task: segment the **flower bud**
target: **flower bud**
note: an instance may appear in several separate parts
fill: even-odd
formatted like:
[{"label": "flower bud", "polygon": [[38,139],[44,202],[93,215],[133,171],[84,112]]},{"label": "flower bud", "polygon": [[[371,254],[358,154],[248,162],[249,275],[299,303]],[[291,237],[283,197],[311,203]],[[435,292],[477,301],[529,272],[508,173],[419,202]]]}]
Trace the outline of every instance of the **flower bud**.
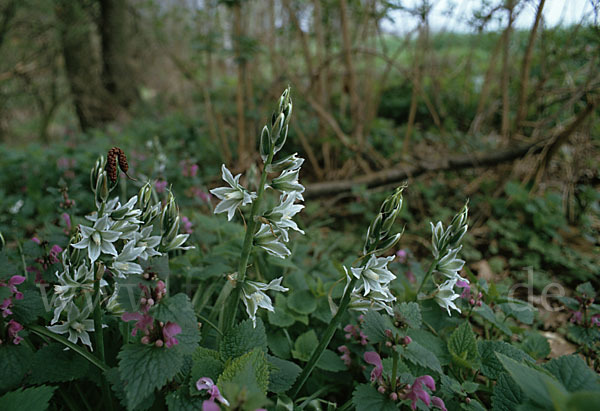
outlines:
[{"label": "flower bud", "polygon": [[155,341],[155,346],[160,348],[160,346],[161,348],[164,344],[163,340],[159,339]]},{"label": "flower bud", "polygon": [[412,342],[412,338],[409,336],[405,336],[403,339],[403,345],[408,345]]},{"label": "flower bud", "polygon": [[149,337],[147,336],[145,336],[141,338],[141,343],[144,344],[148,344],[150,341]]},{"label": "flower bud", "polygon": [[383,394],[387,391],[386,390],[384,386],[379,386],[377,390],[378,390],[379,393]]},{"label": "flower bud", "polygon": [[5,241],[3,236],[1,232],[0,233],[0,251],[2,251],[5,245]]},{"label": "flower bud", "polygon": [[271,145],[270,134],[268,127],[265,125],[262,130],[260,140],[260,154],[263,161],[265,163],[270,153],[272,144]]},{"label": "flower bud", "polygon": [[392,392],[391,394],[390,392],[389,398],[393,401],[397,401],[398,399],[398,394],[394,392]]},{"label": "flower bud", "polygon": [[138,209],[142,210],[143,214],[147,210],[150,205],[150,203],[152,196],[152,187],[148,181],[144,186],[141,187],[138,193],[138,197],[137,206]]},{"label": "flower bud", "polygon": [[93,192],[96,192],[96,183],[97,185],[98,176],[100,172],[104,171],[105,165],[105,160],[103,156],[100,156],[96,161],[95,165],[92,168],[90,174],[90,185]]}]

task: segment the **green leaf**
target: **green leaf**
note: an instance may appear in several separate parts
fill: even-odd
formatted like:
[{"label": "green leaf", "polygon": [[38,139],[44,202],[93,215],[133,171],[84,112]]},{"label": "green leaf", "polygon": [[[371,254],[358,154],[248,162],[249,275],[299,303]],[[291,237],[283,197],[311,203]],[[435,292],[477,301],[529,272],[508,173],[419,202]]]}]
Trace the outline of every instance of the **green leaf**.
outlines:
[{"label": "green leaf", "polygon": [[280,331],[276,331],[278,332],[271,333],[267,336],[268,342],[268,346],[272,353],[278,357],[284,359],[288,359],[292,356],[290,354],[291,344],[284,333]]},{"label": "green leaf", "polygon": [[219,347],[220,356],[222,360],[227,361],[228,359],[238,357],[251,351],[257,347],[266,352],[267,348],[267,339],[263,322],[257,317],[256,328],[250,319],[245,320],[236,326],[230,329],[223,337]]},{"label": "green leaf", "polygon": [[586,297],[593,300],[595,298],[596,294],[595,290],[589,281],[576,286],[576,290],[578,294],[579,293],[582,297]]},{"label": "green leaf", "polygon": [[216,351],[202,347],[198,347],[192,356],[192,367],[190,375],[190,392],[194,394],[199,393],[196,389],[195,384],[200,378],[205,377],[211,378],[214,381],[216,381],[225,368],[225,364],[221,361],[219,353]]},{"label": "green leaf", "polygon": [[292,293],[287,300],[288,307],[300,314],[310,314],[316,310],[317,306],[317,301],[314,295],[308,290],[303,290]]},{"label": "green leaf", "polygon": [[275,297],[275,302],[274,311],[268,311],[267,315],[269,323],[282,328],[286,328],[292,325],[296,321],[295,317],[288,312],[288,305],[286,297],[279,293]]},{"label": "green leaf", "polygon": [[551,360],[542,366],[557,378],[560,383],[570,392],[581,391],[600,391],[600,385],[598,382],[598,377],[596,373],[586,365],[582,358],[576,355],[566,355]]},{"label": "green leaf", "polygon": [[499,304],[500,309],[508,316],[511,316],[517,320],[525,324],[531,325],[533,323],[534,317],[535,308],[529,304],[523,301],[516,299],[509,299],[509,301],[505,303]]},{"label": "green leaf", "polygon": [[40,386],[24,389],[20,389],[16,391],[9,392],[0,397],[0,408],[4,411],[20,411],[24,410],[31,411],[44,411],[48,408],[50,399],[52,398],[54,392],[57,387],[47,386]]},{"label": "green leaf", "polygon": [[339,356],[334,352],[330,350],[325,349],[316,364],[316,367],[324,370],[329,371],[336,372],[345,370],[347,368]]},{"label": "green leaf", "polygon": [[273,356],[267,355],[267,359],[270,368],[269,377],[269,391],[279,394],[287,391],[293,384],[296,380],[302,369],[296,364],[290,361],[283,360]]},{"label": "green leaf", "polygon": [[497,379],[500,374],[504,373],[504,368],[494,353],[500,353],[519,361],[524,360],[533,363],[534,361],[531,357],[521,350],[503,341],[480,341],[478,344],[478,349],[481,359],[481,373],[485,376],[492,379]]},{"label": "green leaf", "polygon": [[160,302],[151,313],[157,320],[165,323],[170,321],[178,324],[183,331],[174,337],[178,340],[178,344],[174,348],[183,354],[192,354],[198,345],[200,338],[197,319],[192,305],[187,295],[182,293],[178,294],[162,300]]},{"label": "green leaf", "polygon": [[25,346],[22,341],[21,345],[5,344],[0,345],[0,391],[4,391],[12,388],[18,386],[29,369],[33,355],[29,348]]},{"label": "green leaf", "polygon": [[528,336],[524,340],[521,345],[522,349],[531,356],[536,359],[541,359],[546,357],[551,353],[551,348],[549,344],[547,339],[542,335],[537,333],[533,333]]},{"label": "green leaf", "polygon": [[388,340],[384,332],[388,329],[393,330],[394,328],[392,323],[388,316],[384,316],[381,314],[373,310],[368,310],[364,317],[364,321],[362,324],[362,328],[368,338],[370,344],[375,344]]},{"label": "green leaf", "polygon": [[[8,258],[5,252],[0,252],[0,280],[7,280],[17,272],[17,268]],[[36,243],[35,248],[39,250],[40,248]],[[28,243],[30,242],[26,242],[26,244]]]},{"label": "green leaf", "polygon": [[470,368],[474,367],[479,357],[479,354],[477,349],[476,338],[469,322],[465,320],[451,335],[448,342],[448,350],[452,356],[452,360],[459,365],[465,367]]},{"label": "green leaf", "polygon": [[486,304],[482,302],[482,304],[480,307],[476,307],[473,311],[481,316],[503,332],[505,334],[512,337],[512,332],[508,326],[502,322],[498,320],[493,310]]},{"label": "green leaf", "polygon": [[38,319],[36,318],[46,316],[47,312],[44,307],[43,301],[39,292],[32,290],[26,290],[23,292],[24,298],[20,300],[13,299],[13,305],[12,309],[15,320],[24,325],[30,324]]},{"label": "green leaf", "polygon": [[517,409],[520,404],[522,404],[525,398],[523,392],[517,383],[506,373],[503,373],[499,375],[497,383],[493,390],[492,401],[492,411],[513,411]]},{"label": "green leaf", "polygon": [[600,393],[596,392],[577,392],[579,393],[574,393],[567,397],[566,404],[566,410],[570,411],[589,410],[600,410]]},{"label": "green leaf", "polygon": [[183,365],[183,357],[177,350],[164,347],[159,348],[152,346],[128,344],[124,346],[118,355],[119,361],[119,372],[121,380],[125,383],[124,387],[128,408],[134,408],[156,389],[162,387],[177,374]]},{"label": "green leaf", "polygon": [[413,342],[417,342],[425,348],[435,354],[441,365],[444,366],[451,363],[451,356],[449,352],[445,341],[426,330],[420,329],[408,329],[408,335],[412,338]]},{"label": "green leaf", "polygon": [[308,361],[312,353],[318,344],[318,339],[314,330],[311,329],[307,332],[301,335],[296,339],[292,353],[293,358],[303,361]]},{"label": "green leaf", "polygon": [[234,359],[228,364],[218,380],[218,386],[223,388],[226,383],[230,383],[237,386],[237,388],[244,389],[249,393],[258,393],[266,395],[267,389],[269,385],[269,365],[266,359],[264,351],[259,348]]},{"label": "green leaf", "polygon": [[410,328],[419,329],[422,323],[422,318],[421,314],[420,307],[416,302],[403,302],[397,306],[395,310],[397,317],[396,317],[401,323],[405,324]]},{"label": "green leaf", "polygon": [[526,396],[533,402],[547,409],[553,409],[553,402],[550,396],[550,391],[556,391],[557,395],[566,394],[566,389],[553,377],[538,370],[516,361],[500,353],[495,353],[506,370],[523,391]]},{"label": "green leaf", "polygon": [[362,384],[357,386],[352,395],[352,401],[357,411],[396,411],[397,407],[396,403],[392,401],[386,395],[379,393],[371,384]]},{"label": "green leaf", "polygon": [[197,411],[202,409],[202,404],[204,401],[204,399],[196,397],[190,397],[181,389],[174,392],[169,393],[166,397],[166,401],[168,410],[173,411]]},{"label": "green leaf", "polygon": [[435,371],[441,374],[442,372],[441,365],[436,355],[415,341],[413,341],[404,348],[397,346],[398,350],[402,356],[411,362],[417,364]]},{"label": "green leaf", "polygon": [[85,376],[89,369],[89,362],[72,350],[65,350],[63,345],[54,343],[41,348],[34,354],[32,366],[32,375],[28,378],[28,383],[35,384],[62,382],[75,380]]},{"label": "green leaf", "polygon": [[135,312],[139,310],[139,304],[142,294],[142,290],[138,284],[142,284],[151,287],[155,284],[149,281],[144,280],[141,276],[135,275],[129,275],[124,278],[117,278],[116,281],[119,287],[118,291],[117,300],[118,304],[122,307],[125,312]]}]

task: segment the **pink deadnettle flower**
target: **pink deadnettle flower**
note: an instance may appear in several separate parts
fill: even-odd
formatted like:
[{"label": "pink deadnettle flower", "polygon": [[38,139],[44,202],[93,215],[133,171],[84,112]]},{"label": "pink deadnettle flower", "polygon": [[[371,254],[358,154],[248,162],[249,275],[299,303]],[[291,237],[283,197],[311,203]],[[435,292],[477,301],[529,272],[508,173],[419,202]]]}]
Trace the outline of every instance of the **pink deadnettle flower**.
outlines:
[{"label": "pink deadnettle flower", "polygon": [[165,190],[167,186],[167,181],[163,180],[159,180],[155,182],[155,188],[157,193],[163,193]]},{"label": "pink deadnettle flower", "polygon": [[63,250],[60,246],[56,245],[53,245],[49,253],[50,261],[53,264],[59,263],[60,261],[58,258],[59,253],[63,251]]},{"label": "pink deadnettle flower", "polygon": [[182,232],[188,234],[192,234],[193,232],[193,226],[191,222],[186,216],[182,216],[181,218],[181,222],[183,226],[182,228]]},{"label": "pink deadnettle flower", "polygon": [[132,313],[124,312],[121,317],[122,321],[127,322],[135,320],[136,322],[133,329],[131,333],[132,336],[136,336],[138,329],[144,333],[145,333],[150,329],[154,322],[154,318],[149,315],[140,313]]},{"label": "pink deadnettle flower", "polygon": [[217,400],[222,404],[226,406],[230,405],[228,401],[222,396],[217,386],[211,378],[205,377],[201,377],[196,383],[196,388],[200,391],[205,390],[210,396],[209,400],[205,400],[202,405],[203,407],[203,411],[220,411],[220,406],[214,401]]},{"label": "pink deadnettle flower", "polygon": [[396,252],[396,255],[398,259],[398,262],[403,263],[405,263],[407,260],[408,254],[406,250],[402,249]]},{"label": "pink deadnettle flower", "polygon": [[1,304],[0,305],[0,310],[2,313],[2,317],[5,318],[9,315],[13,314],[10,308],[12,306],[12,302],[11,298],[5,298]]},{"label": "pink deadnettle flower", "polygon": [[343,345],[342,345],[337,348],[338,351],[342,353],[341,358],[346,366],[349,367],[351,364],[350,352],[347,346]]},{"label": "pink deadnettle flower", "polygon": [[434,396],[430,397],[428,392],[424,388],[424,386],[428,388],[432,391],[436,391],[435,381],[430,375],[425,375],[416,378],[412,386],[409,386],[409,390],[405,398],[410,399],[411,401],[411,409],[415,410],[417,406],[417,402],[420,398],[428,407],[432,405],[444,411],[447,411],[444,403],[442,399]]},{"label": "pink deadnettle flower", "polygon": [[376,366],[371,372],[370,378],[372,382],[375,381],[379,381],[382,377],[383,371],[383,367],[381,358],[378,353],[373,351],[368,351],[370,352],[365,352],[364,356],[364,360],[369,364]]},{"label": "pink deadnettle flower", "polygon": [[13,342],[13,344],[18,345],[24,339],[18,335],[19,331],[23,330],[23,326],[19,323],[12,319],[8,322],[8,328],[7,326],[8,334],[9,338],[11,338]]},{"label": "pink deadnettle flower", "polygon": [[463,288],[463,290],[460,296],[461,298],[465,299],[469,299],[471,298],[470,287],[469,283],[465,281],[461,280],[456,281],[456,286],[459,288]]},{"label": "pink deadnettle flower", "polygon": [[181,333],[182,329],[178,324],[171,322],[167,322],[162,329],[162,333],[164,338],[165,344],[167,348],[171,348],[173,345],[177,345],[178,341],[174,336]]},{"label": "pink deadnettle flower", "polygon": [[66,226],[65,233],[68,234],[71,230],[72,227],[70,215],[67,213],[63,213],[61,216]]}]

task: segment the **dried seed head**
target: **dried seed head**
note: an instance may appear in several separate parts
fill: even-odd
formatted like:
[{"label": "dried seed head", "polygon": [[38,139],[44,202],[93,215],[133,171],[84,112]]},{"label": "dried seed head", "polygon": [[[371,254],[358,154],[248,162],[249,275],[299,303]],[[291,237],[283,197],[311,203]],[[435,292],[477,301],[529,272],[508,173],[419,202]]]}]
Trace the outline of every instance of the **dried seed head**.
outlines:
[{"label": "dried seed head", "polygon": [[106,169],[108,175],[112,183],[116,182],[118,174],[117,163],[118,161],[118,167],[130,178],[127,174],[128,170],[128,165],[127,158],[123,150],[117,147],[113,147],[108,151]]}]

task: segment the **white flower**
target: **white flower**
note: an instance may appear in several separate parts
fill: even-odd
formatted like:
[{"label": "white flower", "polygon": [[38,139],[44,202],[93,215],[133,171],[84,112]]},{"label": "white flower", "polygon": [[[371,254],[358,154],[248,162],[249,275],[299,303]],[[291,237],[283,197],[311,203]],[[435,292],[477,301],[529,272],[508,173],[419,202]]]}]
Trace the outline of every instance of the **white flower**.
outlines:
[{"label": "white flower", "polygon": [[456,283],[458,279],[457,278],[453,278],[446,281],[440,286],[438,286],[438,289],[435,295],[435,299],[439,306],[447,310],[450,317],[451,315],[450,309],[452,308],[460,313],[461,311],[455,304],[454,302],[460,295],[454,292],[453,288]]},{"label": "white flower", "polygon": [[[396,278],[385,266],[389,260],[385,257],[376,260],[385,260],[386,261],[373,262],[369,261],[365,267],[356,269],[352,268],[352,276],[359,278],[363,277],[363,282],[352,290],[351,300],[348,308],[363,312],[369,309],[379,310],[384,309],[389,315],[393,315],[393,309],[391,305],[397,299],[391,293],[389,289],[389,280]],[[382,273],[381,278],[383,282],[379,282],[377,291],[371,286],[373,281],[373,275],[380,275],[376,273]],[[351,281],[351,276],[349,270],[343,266],[345,272],[347,281],[344,294]],[[367,274],[371,279],[364,277],[364,271],[368,266],[371,272]],[[366,291],[366,286],[370,286],[368,294]]]},{"label": "white flower", "polygon": [[133,241],[136,247],[140,247],[144,249],[139,256],[142,260],[146,260],[153,256],[159,256],[162,254],[155,249],[160,243],[162,237],[158,236],[151,236],[153,228],[152,226],[148,226],[139,231],[134,233],[132,241]]},{"label": "white flower", "polygon": [[457,248],[448,250],[448,251],[439,261],[436,267],[436,271],[441,273],[450,279],[455,279],[469,282],[459,275],[459,271],[464,267],[465,261],[456,257],[458,253],[462,247],[461,245]]},{"label": "white flower", "polygon": [[389,283],[397,277],[388,270],[387,264],[393,260],[395,256],[377,258],[372,254],[370,258],[365,266],[356,268],[351,268],[352,275],[357,278],[362,280],[362,284],[358,288],[363,289],[365,297],[372,291],[385,295],[389,295]]},{"label": "white flower", "polygon": [[259,307],[267,310],[273,312],[274,310],[271,299],[265,292],[269,290],[287,292],[288,288],[281,286],[282,277],[279,277],[268,284],[252,281],[247,281],[243,284],[242,291],[242,295],[246,310],[250,318],[253,322],[253,325],[256,326],[256,312]]},{"label": "white flower", "polygon": [[76,344],[78,340],[81,340],[83,344],[88,345],[92,351],[93,349],[88,332],[94,332],[94,321],[88,318],[91,311],[88,304],[81,312],[74,303],[71,303],[68,310],[68,316],[67,321],[63,321],[63,323],[59,325],[47,326],[49,330],[57,334],[64,334],[68,333],[68,340],[73,343]]},{"label": "white flower", "polygon": [[283,234],[277,237],[269,224],[262,224],[260,228],[256,234],[254,240],[254,244],[262,248],[266,251],[271,255],[284,259],[292,253],[285,245],[282,241]]},{"label": "white flower", "polygon": [[214,212],[215,214],[227,212],[229,222],[233,217],[237,208],[244,205],[250,204],[256,197],[256,193],[250,192],[243,187],[239,182],[240,174],[233,177],[230,171],[222,164],[222,177],[224,181],[228,183],[231,187],[218,187],[209,191],[222,201],[216,206]]},{"label": "white flower", "polygon": [[120,236],[122,232],[110,230],[110,223],[107,214],[96,221],[93,227],[91,227],[80,225],[82,240],[77,243],[72,245],[74,248],[83,249],[87,248],[89,257],[92,264],[98,259],[101,253],[117,256],[118,254],[113,244]]},{"label": "white flower", "polygon": [[[59,284],[54,285],[54,291],[57,299],[55,303],[56,306],[51,324],[55,324],[58,320],[62,312],[73,299],[83,293],[92,293],[94,285],[94,271],[88,268],[85,263],[79,266],[72,275],[70,266],[64,266],[65,270],[61,273],[56,272]],[[108,284],[103,280],[102,286]]]},{"label": "white flower", "polygon": [[124,247],[120,254],[114,259],[110,268],[113,273],[117,274],[118,277],[125,279],[126,275],[139,274],[143,273],[142,267],[138,264],[134,262],[144,251],[144,247],[136,247],[136,242],[130,240]]},{"label": "white flower", "polygon": [[274,178],[271,182],[271,187],[285,193],[296,192],[301,193],[305,191],[305,188],[298,181],[299,173],[299,169],[289,169],[283,171],[280,176]]},{"label": "white flower", "polygon": [[277,228],[277,232],[282,235],[282,240],[285,242],[289,241],[288,229],[292,229],[304,235],[304,231],[300,229],[292,219],[295,215],[303,209],[305,205],[298,204],[294,204],[297,199],[299,193],[295,192],[292,192],[281,195],[280,200],[280,204],[263,216],[272,223]]},{"label": "white flower", "polygon": [[300,168],[304,162],[304,158],[297,157],[297,153],[295,153],[282,159],[276,162],[274,162],[266,167],[267,172],[272,173],[281,172],[285,170],[296,170]]}]

